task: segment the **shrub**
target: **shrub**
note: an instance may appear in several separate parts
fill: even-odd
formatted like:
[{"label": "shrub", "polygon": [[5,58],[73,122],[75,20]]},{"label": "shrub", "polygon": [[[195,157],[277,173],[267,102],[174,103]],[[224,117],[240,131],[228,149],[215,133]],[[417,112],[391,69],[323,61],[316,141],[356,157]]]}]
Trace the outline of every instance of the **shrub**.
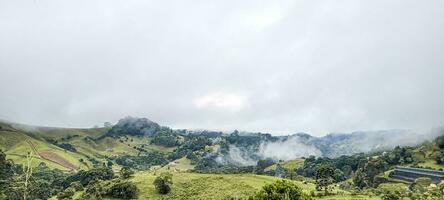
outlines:
[{"label": "shrub", "polygon": [[248,198],[251,200],[277,200],[281,199],[292,200],[309,200],[312,198],[303,192],[302,189],[293,182],[284,180],[281,180],[274,183],[266,185],[259,191],[257,192],[253,195]]},{"label": "shrub", "polygon": [[70,187],[74,189],[76,191],[81,191],[83,190],[83,186],[82,185],[79,181],[74,181],[76,182],[72,182],[70,185]]},{"label": "shrub", "polygon": [[108,189],[107,194],[108,195],[114,198],[125,199],[132,199],[136,198],[138,193],[138,189],[134,183],[128,182],[121,182],[113,185]]},{"label": "shrub", "polygon": [[57,197],[58,200],[67,200],[71,199],[71,198],[74,194],[75,193],[75,189],[70,187],[66,189],[58,194]]},{"label": "shrub", "polygon": [[403,197],[400,194],[395,191],[388,191],[388,192],[383,194],[382,196],[382,200],[399,200]]},{"label": "shrub", "polygon": [[88,184],[85,190],[82,195],[82,199],[95,200],[100,200],[102,199],[103,189],[101,185],[96,181],[92,181],[89,185]]},{"label": "shrub", "polygon": [[124,167],[120,170],[120,174],[122,178],[126,179],[130,177],[134,174],[134,171],[129,167]]},{"label": "shrub", "polygon": [[167,172],[164,172],[157,176],[153,183],[158,193],[162,194],[166,194],[170,192],[171,189],[170,185],[172,184],[172,174],[171,174]]},{"label": "shrub", "polygon": [[113,169],[105,168],[97,168],[87,171],[82,170],[77,173],[66,178],[66,179],[63,184],[67,187],[73,182],[79,181],[83,186],[84,186],[88,185],[91,181],[96,180],[109,180],[113,178],[115,173],[111,170]]}]

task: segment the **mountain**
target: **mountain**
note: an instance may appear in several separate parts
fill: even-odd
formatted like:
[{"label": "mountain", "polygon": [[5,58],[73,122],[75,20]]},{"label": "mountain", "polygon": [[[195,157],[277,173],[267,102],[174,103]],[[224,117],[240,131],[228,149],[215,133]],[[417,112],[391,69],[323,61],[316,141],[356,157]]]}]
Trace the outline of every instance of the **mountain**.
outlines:
[{"label": "mountain", "polygon": [[[406,130],[384,130],[380,131],[364,131],[349,133],[332,133],[322,137],[308,137],[305,135],[302,136],[304,143],[314,145],[321,151],[323,156],[330,157],[336,157],[342,155],[352,155],[352,154],[387,150],[392,149],[397,146],[414,146],[433,139],[442,134],[438,131],[433,131],[426,134],[421,134]],[[301,137],[299,133],[295,135]]]},{"label": "mountain", "polygon": [[126,117],[120,120],[114,126],[106,128],[77,129],[67,128],[39,127],[6,122],[0,122],[0,148],[4,150],[9,158],[18,163],[24,163],[27,152],[33,152],[41,162],[45,162],[52,167],[67,170],[88,169],[109,162],[124,166],[128,165],[137,168],[146,168],[154,165],[163,164],[182,158],[188,158],[197,169],[203,170],[217,168],[237,169],[241,167],[254,166],[259,160],[270,159],[277,161],[282,160],[292,160],[313,155],[317,156],[336,157],[342,155],[351,155],[357,153],[388,150],[396,146],[413,146],[434,138],[436,134],[419,135],[405,130],[398,130],[343,133],[333,133],[318,138],[305,133],[298,133],[286,136],[274,136],[264,133],[242,132],[235,131],[229,134],[216,131],[202,130],[175,130],[161,125],[145,118]]},{"label": "mountain", "polygon": [[[122,199],[120,190],[132,195],[124,198],[155,199],[176,199],[184,197],[199,199],[213,199],[246,198],[265,185],[273,184],[277,181],[290,180],[305,193],[317,199],[325,199],[323,192],[317,191],[316,174],[323,169],[331,169],[335,187],[329,195],[333,199],[378,199],[389,191],[402,189],[402,196],[423,194],[422,190],[413,190],[414,194],[406,189],[411,183],[399,179],[397,172],[392,172],[398,165],[440,170],[444,169],[444,135],[414,147],[389,147],[407,144],[417,144],[444,132],[440,129],[434,134],[408,136],[408,131],[399,130],[370,132],[334,133],[321,137],[315,137],[305,133],[298,133],[286,136],[274,136],[264,133],[238,132],[226,133],[204,130],[177,130],[166,127],[144,118],[125,117],[112,127],[82,129],[39,127],[0,121],[0,163],[7,163],[11,170],[2,170],[9,173],[11,183],[3,193],[8,197],[20,191],[23,184],[23,168],[29,160],[28,152],[33,158],[33,183],[29,193],[33,195],[33,199],[61,198],[66,195],[75,199],[91,199],[89,195],[94,188],[100,188],[99,198]],[[166,195],[160,194],[152,183],[165,172],[173,176],[172,192]],[[134,175],[129,174],[126,178],[123,174],[131,171]],[[356,154],[353,152],[373,152]],[[443,183],[436,188],[444,188]],[[443,196],[439,193],[433,196]],[[84,187],[73,188],[80,185]]]}]

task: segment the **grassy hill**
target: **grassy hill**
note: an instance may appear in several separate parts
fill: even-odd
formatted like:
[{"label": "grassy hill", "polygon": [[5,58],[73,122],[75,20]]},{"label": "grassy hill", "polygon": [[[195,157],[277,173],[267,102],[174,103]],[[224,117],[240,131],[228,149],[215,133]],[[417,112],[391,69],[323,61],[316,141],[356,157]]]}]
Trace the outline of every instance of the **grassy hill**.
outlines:
[{"label": "grassy hill", "polygon": [[[34,157],[33,166],[37,165],[42,161],[50,167],[67,171],[92,168],[94,162],[105,162],[106,157],[125,154],[126,155],[137,155],[138,151],[134,148],[143,144],[145,149],[148,151],[171,152],[175,149],[154,145],[149,145],[149,139],[130,136],[124,139],[125,140],[110,137],[106,137],[99,140],[94,139],[107,132],[108,128],[76,129],[60,128],[36,127],[0,122],[0,147],[6,154],[8,159],[12,159],[14,163],[21,164],[25,163],[26,156],[30,151]],[[68,144],[74,147],[76,151],[71,151],[60,147],[59,144]],[[57,144],[51,142],[57,140]]]},{"label": "grassy hill", "polygon": [[[139,191],[138,199],[194,199],[198,200],[215,199],[244,199],[251,195],[265,185],[273,183],[281,179],[276,177],[265,176],[250,174],[207,174],[183,172],[177,172],[171,171],[173,178],[172,190],[169,194],[163,195],[157,193],[152,183],[158,174],[165,169],[153,171],[137,172],[129,181],[136,184]],[[324,197],[317,197],[314,199],[328,199],[332,200],[347,199],[362,200],[367,199],[380,200],[378,196],[353,195],[348,192],[335,188],[332,195]],[[302,182],[295,181],[296,184],[302,188],[304,192],[309,193],[315,190],[315,185],[312,183],[303,184]],[[82,192],[78,192],[74,195],[74,199],[81,199]],[[112,199],[106,197],[103,199]]]}]

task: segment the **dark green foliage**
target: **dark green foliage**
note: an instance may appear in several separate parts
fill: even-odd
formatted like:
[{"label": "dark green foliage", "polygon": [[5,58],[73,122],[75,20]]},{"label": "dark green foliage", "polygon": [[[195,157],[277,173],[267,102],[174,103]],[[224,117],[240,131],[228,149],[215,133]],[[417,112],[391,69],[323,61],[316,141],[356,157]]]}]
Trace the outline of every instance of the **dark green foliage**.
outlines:
[{"label": "dark green foliage", "polygon": [[161,127],[156,123],[144,118],[125,117],[127,118],[120,119],[118,123],[111,128],[106,134],[105,136],[117,136],[122,135],[143,136],[150,136],[157,132],[157,131],[161,130]]},{"label": "dark green foliage", "polygon": [[165,129],[167,130],[162,130],[155,133],[154,136],[151,141],[151,144],[161,145],[162,146],[169,147],[173,147],[178,145],[179,144],[178,140],[178,136],[171,130],[169,129]]},{"label": "dark green foliage", "polygon": [[107,160],[106,167],[111,168],[112,168],[113,164],[114,163],[110,160]]},{"label": "dark green foliage", "polygon": [[13,168],[13,164],[11,161],[7,160],[6,159],[6,155],[2,152],[4,151],[0,150],[0,196],[3,190],[4,191],[8,186],[10,181],[14,174]]},{"label": "dark green foliage", "polygon": [[95,180],[109,180],[113,178],[115,173],[111,170],[113,169],[106,168],[95,168],[93,169],[88,171],[84,171],[82,170],[71,176],[67,177],[63,184],[67,188],[72,182],[79,181],[82,186],[86,186],[87,185],[91,182]]},{"label": "dark green foliage", "polygon": [[123,179],[126,179],[130,177],[134,174],[134,171],[129,167],[122,167],[120,171],[120,174]]},{"label": "dark green foliage", "polygon": [[291,181],[281,180],[277,181],[277,182],[263,186],[261,190],[257,192],[253,195],[248,198],[251,200],[307,200],[311,199],[311,197],[304,193],[301,188]]},{"label": "dark green foliage", "polygon": [[57,197],[58,200],[70,200],[75,193],[75,189],[70,187],[68,188],[67,188],[63,191],[58,194]]},{"label": "dark green foliage", "polygon": [[384,176],[381,175],[379,176],[374,177],[374,182],[373,180],[374,187],[376,187],[383,183],[385,183],[389,182],[388,178]]},{"label": "dark green foliage", "polygon": [[398,193],[395,191],[389,191],[385,193],[384,193],[381,198],[383,199],[381,200],[398,200],[402,199],[402,196]]},{"label": "dark green foliage", "polygon": [[316,189],[319,190],[324,190],[325,194],[327,194],[329,189],[330,189],[329,186],[334,183],[335,177],[335,169],[329,166],[321,166],[316,172]]},{"label": "dark green foliage", "polygon": [[77,181],[76,182],[72,182],[70,185],[70,188],[72,188],[76,191],[82,191],[83,189],[83,187],[81,183]]},{"label": "dark green foliage", "polygon": [[63,190],[62,182],[66,176],[62,171],[58,170],[53,170],[48,167],[44,163],[40,163],[38,166],[33,169],[33,174],[30,180],[29,185],[26,192],[24,186],[24,178],[23,174],[15,177],[15,179],[11,180],[9,187],[5,190],[5,194],[7,199],[17,199],[19,196],[21,200],[25,191],[29,199],[47,199]]},{"label": "dark green foliage", "polygon": [[226,139],[229,144],[236,144],[236,146],[258,146],[261,142],[268,141],[272,141],[277,140],[277,138],[273,138],[270,134],[254,133],[246,135],[240,135],[238,131],[236,130],[228,136],[227,135]]},{"label": "dark green foliage", "polygon": [[68,143],[60,143],[56,145],[59,146],[59,147],[72,152],[77,152],[77,149],[72,145]]},{"label": "dark green foliage", "polygon": [[413,152],[412,154],[413,148],[407,147],[402,147],[396,146],[392,151],[388,152],[382,156],[383,161],[390,165],[399,165],[408,164],[413,162]]},{"label": "dark green foliage", "polygon": [[441,136],[437,138],[436,138],[435,142],[436,140],[436,144],[440,149],[444,149],[444,135]]},{"label": "dark green foliage", "polygon": [[51,187],[47,189],[50,190],[54,190],[50,193],[55,194],[64,189],[62,185],[65,179],[68,175],[62,171],[57,169],[52,169],[48,167],[45,163],[41,162],[38,166],[33,169],[33,173],[32,176],[33,180],[38,181],[44,181],[51,184]]},{"label": "dark green foliage", "polygon": [[105,194],[104,189],[97,181],[93,181],[89,184],[88,184],[86,188],[82,195],[82,199],[95,200],[100,200],[102,199],[102,195],[104,192]]},{"label": "dark green foliage", "polygon": [[165,194],[169,193],[171,189],[172,179],[172,174],[171,174],[167,172],[164,172],[155,178],[155,179],[153,183],[156,189],[156,191],[160,194]]},{"label": "dark green foliage", "polygon": [[368,186],[369,184],[369,183],[368,179],[366,175],[363,171],[363,169],[358,169],[360,170],[357,170],[353,178],[353,182],[356,187],[361,189]]},{"label": "dark green foliage", "polygon": [[138,193],[138,189],[134,183],[128,182],[119,182],[114,184],[107,190],[106,195],[114,198],[123,199],[132,199],[136,198]]},{"label": "dark green foliage", "polygon": [[364,165],[363,170],[370,186],[374,187],[374,178],[379,174],[383,173],[388,168],[386,164],[382,159],[376,158],[371,158],[373,159],[369,159],[369,161]]},{"label": "dark green foliage", "polygon": [[117,157],[115,161],[118,164],[122,166],[130,167],[134,169],[136,169],[143,170],[148,169],[152,166],[157,165],[164,165],[168,163],[169,161],[166,156],[165,154],[158,152],[151,152],[138,156],[132,156],[126,155]]},{"label": "dark green foliage", "polygon": [[[60,143],[56,140],[52,139],[47,139],[47,142],[52,144],[69,151],[76,152],[77,152],[77,150],[72,144],[66,143]],[[71,139],[75,137],[78,137],[78,135],[74,135],[76,136],[69,136],[66,138],[62,138],[61,140],[65,141]]]},{"label": "dark green foliage", "polygon": [[313,156],[311,156],[304,161],[304,165],[296,170],[297,173],[306,177],[315,177],[318,169],[324,166],[330,166],[334,168],[334,181],[338,182],[342,181],[350,177],[353,171],[357,170],[359,166],[363,165],[367,161],[361,153],[357,155],[349,156],[341,156],[337,158],[331,159],[333,158],[326,158],[324,157],[316,158]]},{"label": "dark green foliage", "polygon": [[438,151],[433,152],[433,154],[431,156],[432,159],[436,161],[436,163],[440,164],[444,164],[444,156],[443,152],[438,150]]},{"label": "dark green foliage", "polygon": [[275,162],[275,161],[271,159],[262,159],[264,160],[259,160],[257,163],[257,167],[260,169],[264,169],[276,163]]},{"label": "dark green foliage", "polygon": [[178,159],[191,154],[194,152],[203,150],[207,145],[211,145],[212,143],[211,139],[203,136],[198,135],[196,136],[193,135],[191,136],[186,137],[184,143],[179,146],[169,157],[172,160]]}]

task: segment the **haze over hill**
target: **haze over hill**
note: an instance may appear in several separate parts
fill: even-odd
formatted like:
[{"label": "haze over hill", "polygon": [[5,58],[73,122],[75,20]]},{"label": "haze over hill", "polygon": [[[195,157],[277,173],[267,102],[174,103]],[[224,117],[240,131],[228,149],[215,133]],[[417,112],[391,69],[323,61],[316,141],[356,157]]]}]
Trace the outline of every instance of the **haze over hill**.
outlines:
[{"label": "haze over hill", "polygon": [[[321,137],[317,137],[304,133],[300,133],[284,136],[273,136],[267,133],[253,132],[223,132],[208,130],[202,130],[172,129],[166,126],[162,126],[146,118],[125,117],[119,121],[116,125],[109,127],[107,131],[103,132],[106,128],[99,132],[99,134],[87,136],[97,142],[113,138],[117,139],[121,138],[134,137],[151,138],[148,140],[158,139],[167,143],[162,142],[161,144],[174,147],[173,146],[179,145],[174,137],[185,137],[202,135],[210,139],[212,145],[221,146],[226,146],[224,151],[219,148],[216,148],[206,156],[213,159],[221,164],[233,164],[243,166],[248,166],[255,165],[259,159],[288,160],[292,160],[304,157],[315,156],[337,157],[343,155],[352,155],[358,153],[362,153],[387,150],[399,146],[414,146],[433,139],[443,133],[441,128],[427,133],[414,133],[404,130],[362,131],[347,133],[332,133]],[[43,139],[43,143],[54,139],[70,133],[70,129],[32,126],[20,124],[10,123],[11,127],[25,132],[24,134]],[[48,134],[48,131],[54,133],[55,135]],[[232,141],[227,144],[225,140]],[[63,133],[59,137],[57,133]],[[71,143],[76,147],[76,143]]]}]

